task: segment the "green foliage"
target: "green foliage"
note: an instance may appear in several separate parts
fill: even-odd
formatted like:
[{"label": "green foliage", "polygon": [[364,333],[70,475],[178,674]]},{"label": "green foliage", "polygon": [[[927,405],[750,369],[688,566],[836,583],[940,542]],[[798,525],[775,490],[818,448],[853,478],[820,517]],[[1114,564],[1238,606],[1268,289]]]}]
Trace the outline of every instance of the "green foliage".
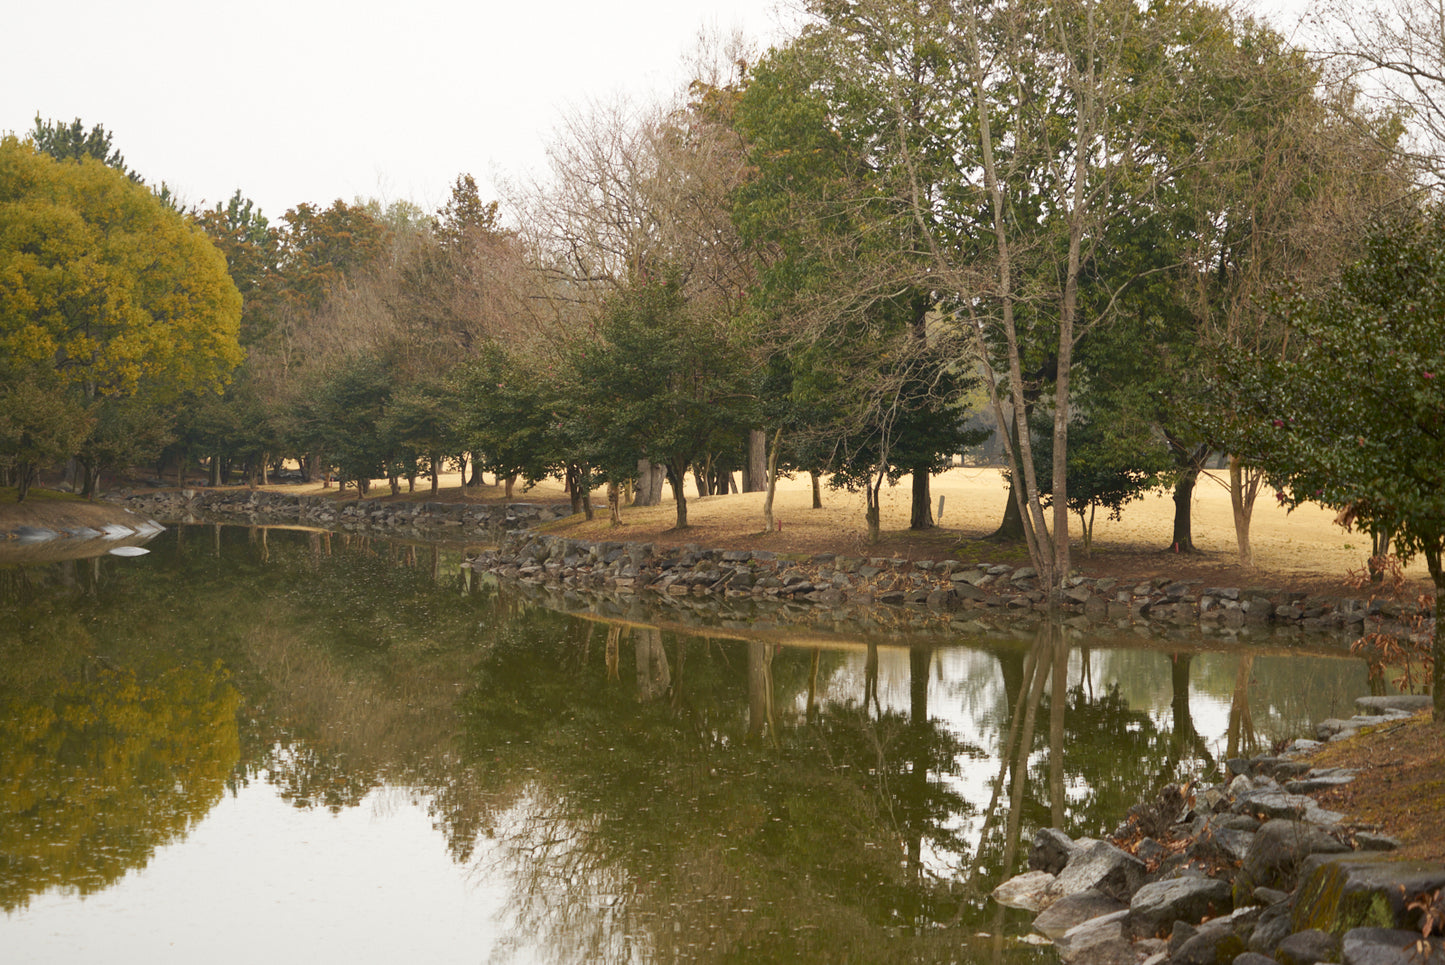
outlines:
[{"label": "green foliage", "polygon": [[35,127],[28,137],[35,149],[59,160],[71,160],[94,159],[140,183],[140,177],[128,168],[119,149],[113,147],[113,135],[99,124],[87,130],[79,116],[69,124],[53,120],[43,120],[38,113],[35,118]]},{"label": "green foliage", "polygon": [[1219,410],[1235,414],[1217,428],[1242,459],[1265,468],[1287,505],[1312,501],[1349,511],[1361,526],[1393,532],[1395,548],[1405,560],[1422,553],[1441,586],[1440,556],[1445,534],[1445,318],[1445,213],[1434,211],[1417,218],[1383,222],[1369,240],[1359,263],[1347,270],[1339,286],[1324,298],[1284,300],[1276,309],[1291,329],[1289,357],[1278,359],[1235,353],[1227,359],[1217,383]]},{"label": "green foliage", "polygon": [[309,443],[324,453],[328,461],[339,468],[344,478],[356,481],[363,495],[372,478],[387,475],[395,452],[392,442],[381,431],[385,411],[392,397],[393,381],[382,360],[373,356],[357,355],[346,358],[324,374],[308,396],[302,413],[303,429]]},{"label": "green foliage", "polygon": [[220,255],[201,233],[144,188],[97,161],[59,162],[8,136],[0,141],[0,362],[13,370],[27,368],[54,373],[62,383],[105,394],[130,394],[144,384],[160,399],[220,389],[242,357],[237,340],[241,303]]},{"label": "green foliage", "polygon": [[0,388],[0,466],[9,471],[18,490],[18,500],[23,500],[39,468],[64,459],[75,453],[91,429],[92,421],[77,399],[57,390],[55,384],[44,384],[39,376],[32,374]]},{"label": "green foliage", "polygon": [[96,495],[101,473],[153,460],[173,439],[173,420],[170,412],[153,398],[142,395],[102,397],[89,404],[87,416],[94,426],[74,454],[85,469],[84,495]]},{"label": "green foliage", "polygon": [[[750,420],[754,396],[747,359],[727,328],[716,319],[697,311],[675,280],[643,282],[615,296],[607,306],[598,330],[602,341],[573,344],[559,387],[561,430],[584,463],[596,467],[607,479],[624,480],[634,475],[638,457],[668,466],[676,482],[693,462],[726,446],[739,446]],[[679,525],[685,525],[685,500],[679,499]]]}]

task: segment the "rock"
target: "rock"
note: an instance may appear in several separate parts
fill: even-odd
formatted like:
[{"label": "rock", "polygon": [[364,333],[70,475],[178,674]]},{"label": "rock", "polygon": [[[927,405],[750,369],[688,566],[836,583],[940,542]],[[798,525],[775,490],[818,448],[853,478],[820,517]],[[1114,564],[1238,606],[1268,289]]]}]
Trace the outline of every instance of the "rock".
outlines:
[{"label": "rock", "polygon": [[1418,912],[1407,912],[1406,905],[1409,897],[1445,886],[1445,866],[1423,862],[1388,861],[1369,853],[1340,856],[1316,855],[1305,860],[1292,921],[1296,931],[1315,928],[1338,935],[1357,927],[1411,927],[1418,919]]},{"label": "rock", "polygon": [[1342,962],[1346,965],[1445,965],[1445,942],[1438,938],[1423,940],[1419,932],[1383,928],[1365,927],[1352,929],[1344,934],[1342,945]]},{"label": "rock", "polygon": [[1274,959],[1252,951],[1248,951],[1238,956],[1233,959],[1232,965],[1279,965],[1279,963]]},{"label": "rock", "polygon": [[1195,854],[1216,855],[1232,863],[1242,863],[1247,856],[1255,837],[1255,833],[1226,827],[1208,826],[1201,832],[1193,846]]},{"label": "rock", "polygon": [[1055,893],[1061,897],[1091,889],[1095,889],[1121,902],[1127,902],[1145,881],[1146,871],[1144,864],[1133,856],[1106,842],[1099,841],[1077,851],[1057,878],[1054,887]]},{"label": "rock", "polygon": [[1042,871],[1030,871],[1007,880],[994,889],[991,895],[994,901],[1006,907],[1017,908],[1037,912],[1049,907],[1054,901],[1051,891],[1055,878],[1053,874]]},{"label": "rock", "polygon": [[1279,943],[1274,954],[1275,960],[1283,965],[1314,965],[1321,962],[1333,962],[1339,955],[1341,944],[1339,936],[1312,929],[1291,934]]},{"label": "rock", "polygon": [[1031,870],[1047,872],[1051,875],[1056,875],[1062,871],[1079,847],[1074,841],[1061,831],[1049,827],[1038,831],[1035,835],[1028,855],[1028,866]]},{"label": "rock", "polygon": [[1054,900],[1036,919],[1033,927],[1042,934],[1056,942],[1071,929],[1089,920],[1127,910],[1128,906],[1093,889],[1081,892]]},{"label": "rock", "polygon": [[1292,905],[1286,901],[1271,905],[1263,911],[1248,941],[1248,950],[1267,955],[1272,955],[1278,946],[1292,931]]},{"label": "rock", "polygon": [[1384,696],[1369,696],[1356,698],[1355,703],[1356,708],[1362,715],[1379,715],[1391,710],[1411,714],[1432,708],[1432,698],[1428,695],[1386,695]]},{"label": "rock", "polygon": [[1306,795],[1347,784],[1354,780],[1357,772],[1353,770],[1340,768],[1330,768],[1309,772],[1305,777],[1285,782],[1284,789],[1291,794]]},{"label": "rock", "polygon": [[1252,791],[1240,796],[1236,801],[1234,809],[1237,813],[1250,814],[1263,819],[1297,819],[1313,806],[1318,807],[1313,799],[1303,795],[1290,794],[1277,789],[1265,789]]},{"label": "rock", "polygon": [[1193,936],[1184,941],[1170,956],[1170,965],[1216,965],[1220,962],[1228,962],[1246,951],[1245,944],[1259,916],[1259,908],[1239,909],[1228,916],[1211,920],[1202,924]]},{"label": "rock", "polygon": [[1399,839],[1389,836],[1366,832],[1357,832],[1354,836],[1354,842],[1359,851],[1394,851],[1403,845]]},{"label": "rock", "polygon": [[1150,882],[1140,887],[1130,902],[1130,925],[1133,934],[1140,937],[1163,936],[1175,920],[1196,921],[1215,916],[1230,907],[1231,886],[1229,882],[1208,878],[1177,878]]},{"label": "rock", "polygon": [[1292,888],[1305,858],[1313,854],[1335,854],[1348,851],[1348,847],[1318,827],[1300,821],[1277,819],[1266,822],[1256,834],[1243,863],[1243,869],[1249,880],[1250,887],[1263,886],[1288,890]]},{"label": "rock", "polygon": [[1065,962],[1074,962],[1086,959],[1089,965],[1134,965],[1137,961],[1132,945],[1123,935],[1123,923],[1129,912],[1125,909],[1107,915],[1093,918],[1076,926],[1065,933],[1056,940],[1060,958]]}]

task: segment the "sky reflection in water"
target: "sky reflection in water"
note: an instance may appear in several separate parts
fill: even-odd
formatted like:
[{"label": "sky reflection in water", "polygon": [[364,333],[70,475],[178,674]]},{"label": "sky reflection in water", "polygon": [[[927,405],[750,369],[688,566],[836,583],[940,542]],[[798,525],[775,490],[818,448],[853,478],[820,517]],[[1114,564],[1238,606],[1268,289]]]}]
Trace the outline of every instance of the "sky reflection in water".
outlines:
[{"label": "sky reflection in water", "polygon": [[153,542],[151,556],[0,571],[0,783],[0,946],[17,962],[326,960],[340,951],[359,961],[717,961],[736,956],[797,961],[1050,961],[1051,951],[1021,942],[1028,919],[989,904],[986,891],[1022,864],[1033,829],[1055,823],[1073,835],[1105,833],[1140,794],[1236,753],[1252,752],[1346,706],[1367,685],[1362,666],[1351,659],[1198,650],[1199,638],[1137,649],[1139,638],[1032,629],[990,638],[914,635],[914,649],[889,647],[887,633],[842,632],[819,648],[694,635],[557,614],[489,582],[466,588],[456,575],[460,552],[329,535],[186,526]]}]

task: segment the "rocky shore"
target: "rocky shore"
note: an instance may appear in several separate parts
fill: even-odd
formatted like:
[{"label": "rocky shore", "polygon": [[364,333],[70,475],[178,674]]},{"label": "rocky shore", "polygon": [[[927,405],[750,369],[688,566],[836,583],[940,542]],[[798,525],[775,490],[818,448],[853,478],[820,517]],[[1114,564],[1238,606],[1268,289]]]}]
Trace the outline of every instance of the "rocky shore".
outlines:
[{"label": "rocky shore", "polygon": [[[1050,601],[1031,567],[1006,564],[848,557],[822,554],[796,560],[765,551],[710,549],[699,546],[661,547],[646,543],[581,541],[542,533],[513,530],[497,546],[470,561],[471,568],[506,578],[567,589],[656,594],[665,597],[705,596],[780,600],[834,607],[891,605],[951,612],[976,611],[985,614],[1013,615],[1050,611]],[[1365,627],[1410,632],[1406,624],[1415,611],[1388,602],[1318,597],[1281,588],[1208,586],[1198,581],[1158,578],[1135,583],[1075,576],[1053,604],[1053,610],[1078,623],[1123,622],[1171,627],[1193,627],[1229,635],[1251,628],[1290,627],[1357,638]]]},{"label": "rocky shore", "polygon": [[328,495],[300,494],[263,490],[238,490],[178,489],[135,494],[117,493],[104,498],[122,502],[134,511],[172,522],[220,522],[259,525],[304,525],[331,529],[375,531],[385,535],[422,539],[497,539],[505,530],[533,526],[571,514],[570,504],[498,503],[394,502],[377,500],[339,501]]},{"label": "rocky shore", "polygon": [[[1445,940],[1423,936],[1422,915],[1445,913],[1445,866],[1388,860],[1398,842],[1319,806],[1310,794],[1351,781],[1355,774],[1345,769],[1313,769],[1306,759],[1320,742],[1299,739],[1281,754],[1228,761],[1228,782],[1201,787],[1167,787],[1156,801],[1136,806],[1108,841],[1074,840],[1055,830],[1040,830],[1032,843],[1028,872],[1001,884],[992,895],[1002,904],[1039,913],[1033,927],[1056,944],[1063,961],[1072,965],[1310,965],[1322,961],[1351,965],[1443,965]],[[1366,729],[1388,726],[1429,705],[1429,697],[1368,697],[1357,700],[1357,717],[1320,723],[1317,737],[1338,741]]]}]

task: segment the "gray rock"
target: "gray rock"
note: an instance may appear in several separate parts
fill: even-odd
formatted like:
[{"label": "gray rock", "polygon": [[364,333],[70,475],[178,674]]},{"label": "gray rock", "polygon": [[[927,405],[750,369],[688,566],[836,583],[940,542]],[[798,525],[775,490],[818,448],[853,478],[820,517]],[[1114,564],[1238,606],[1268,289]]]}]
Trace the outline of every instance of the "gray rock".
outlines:
[{"label": "gray rock", "polygon": [[1043,828],[1035,834],[1028,856],[1028,867],[1035,871],[1044,871],[1055,876],[1062,871],[1079,847],[1074,841],[1061,831],[1050,828]]},{"label": "gray rock", "polygon": [[1384,696],[1369,696],[1356,698],[1355,703],[1356,709],[1362,714],[1377,715],[1387,711],[1397,711],[1411,714],[1432,708],[1432,698],[1428,695],[1386,695]]},{"label": "gray rock", "polygon": [[1345,933],[1342,944],[1342,962],[1346,965],[1445,965],[1445,942],[1438,938],[1423,940],[1419,932],[1371,927],[1353,929]]},{"label": "gray rock", "polygon": [[1275,819],[1297,819],[1312,807],[1318,807],[1313,799],[1303,795],[1292,794],[1276,789],[1263,789],[1249,792],[1238,797],[1233,809],[1238,813],[1254,815],[1264,820]]},{"label": "gray rock", "polygon": [[1350,849],[1320,828],[1300,821],[1278,819],[1266,822],[1257,833],[1242,864],[1252,886],[1274,887],[1283,890],[1292,889],[1305,858],[1313,854],[1338,854]]},{"label": "gray rock", "polygon": [[1280,943],[1292,933],[1292,906],[1289,901],[1272,904],[1263,910],[1248,940],[1248,950],[1271,956]]},{"label": "gray rock", "polygon": [[1402,842],[1398,839],[1390,836],[1366,832],[1357,832],[1354,837],[1357,848],[1362,851],[1394,851],[1402,846]]},{"label": "gray rock", "polygon": [[1128,910],[1128,906],[1093,889],[1054,900],[1035,920],[1033,928],[1057,943],[1065,933],[1081,924],[1090,920]]},{"label": "gray rock", "polygon": [[1347,855],[1314,854],[1304,860],[1293,916],[1294,930],[1317,928],[1340,933],[1355,927],[1412,926],[1416,917],[1405,908],[1409,897],[1445,887],[1445,866],[1417,861],[1391,861],[1372,852]]},{"label": "gray rock", "polygon": [[1199,835],[1194,846],[1195,853],[1216,854],[1232,862],[1243,862],[1253,844],[1255,836],[1254,832],[1219,826],[1209,826]]},{"label": "gray rock", "polygon": [[1177,878],[1150,882],[1140,887],[1130,902],[1130,924],[1133,934],[1142,937],[1163,936],[1176,920],[1197,921],[1220,914],[1231,905],[1231,885],[1227,882],[1209,878]]},{"label": "gray rock", "polygon": [[1146,871],[1144,864],[1133,856],[1106,842],[1099,841],[1077,851],[1057,878],[1054,888],[1060,897],[1093,888],[1122,902],[1127,902],[1145,881]]},{"label": "gray rock", "polygon": [[1239,909],[1230,915],[1205,922],[1170,955],[1170,965],[1215,965],[1222,961],[1230,961],[1247,950],[1245,944],[1259,916],[1258,908]]},{"label": "gray rock", "polygon": [[1288,781],[1283,786],[1288,793],[1306,795],[1348,784],[1355,779],[1357,773],[1353,770],[1338,768],[1331,768],[1318,771],[1312,771],[1302,778]]},{"label": "gray rock", "polygon": [[1248,951],[1233,959],[1232,965],[1279,965],[1279,963],[1274,959],[1256,952]]},{"label": "gray rock", "polygon": [[[1133,954],[1132,945],[1125,937],[1123,931],[1124,920],[1128,917],[1129,911],[1126,909],[1090,919],[1072,928],[1055,940],[1060,957],[1065,962],[1079,962],[1086,957],[1090,965],[1125,961],[1131,965],[1138,960]],[[1127,958],[1121,957],[1121,953],[1127,953]]]},{"label": "gray rock", "polygon": [[1339,955],[1341,944],[1338,936],[1314,929],[1310,929],[1289,935],[1276,948],[1274,958],[1282,965],[1314,965],[1321,962],[1333,962]]},{"label": "gray rock", "polygon": [[1054,901],[1051,890],[1056,877],[1052,874],[1041,871],[1031,871],[1006,880],[994,889],[991,895],[994,901],[1006,907],[1017,908],[1037,912],[1049,907]]}]

